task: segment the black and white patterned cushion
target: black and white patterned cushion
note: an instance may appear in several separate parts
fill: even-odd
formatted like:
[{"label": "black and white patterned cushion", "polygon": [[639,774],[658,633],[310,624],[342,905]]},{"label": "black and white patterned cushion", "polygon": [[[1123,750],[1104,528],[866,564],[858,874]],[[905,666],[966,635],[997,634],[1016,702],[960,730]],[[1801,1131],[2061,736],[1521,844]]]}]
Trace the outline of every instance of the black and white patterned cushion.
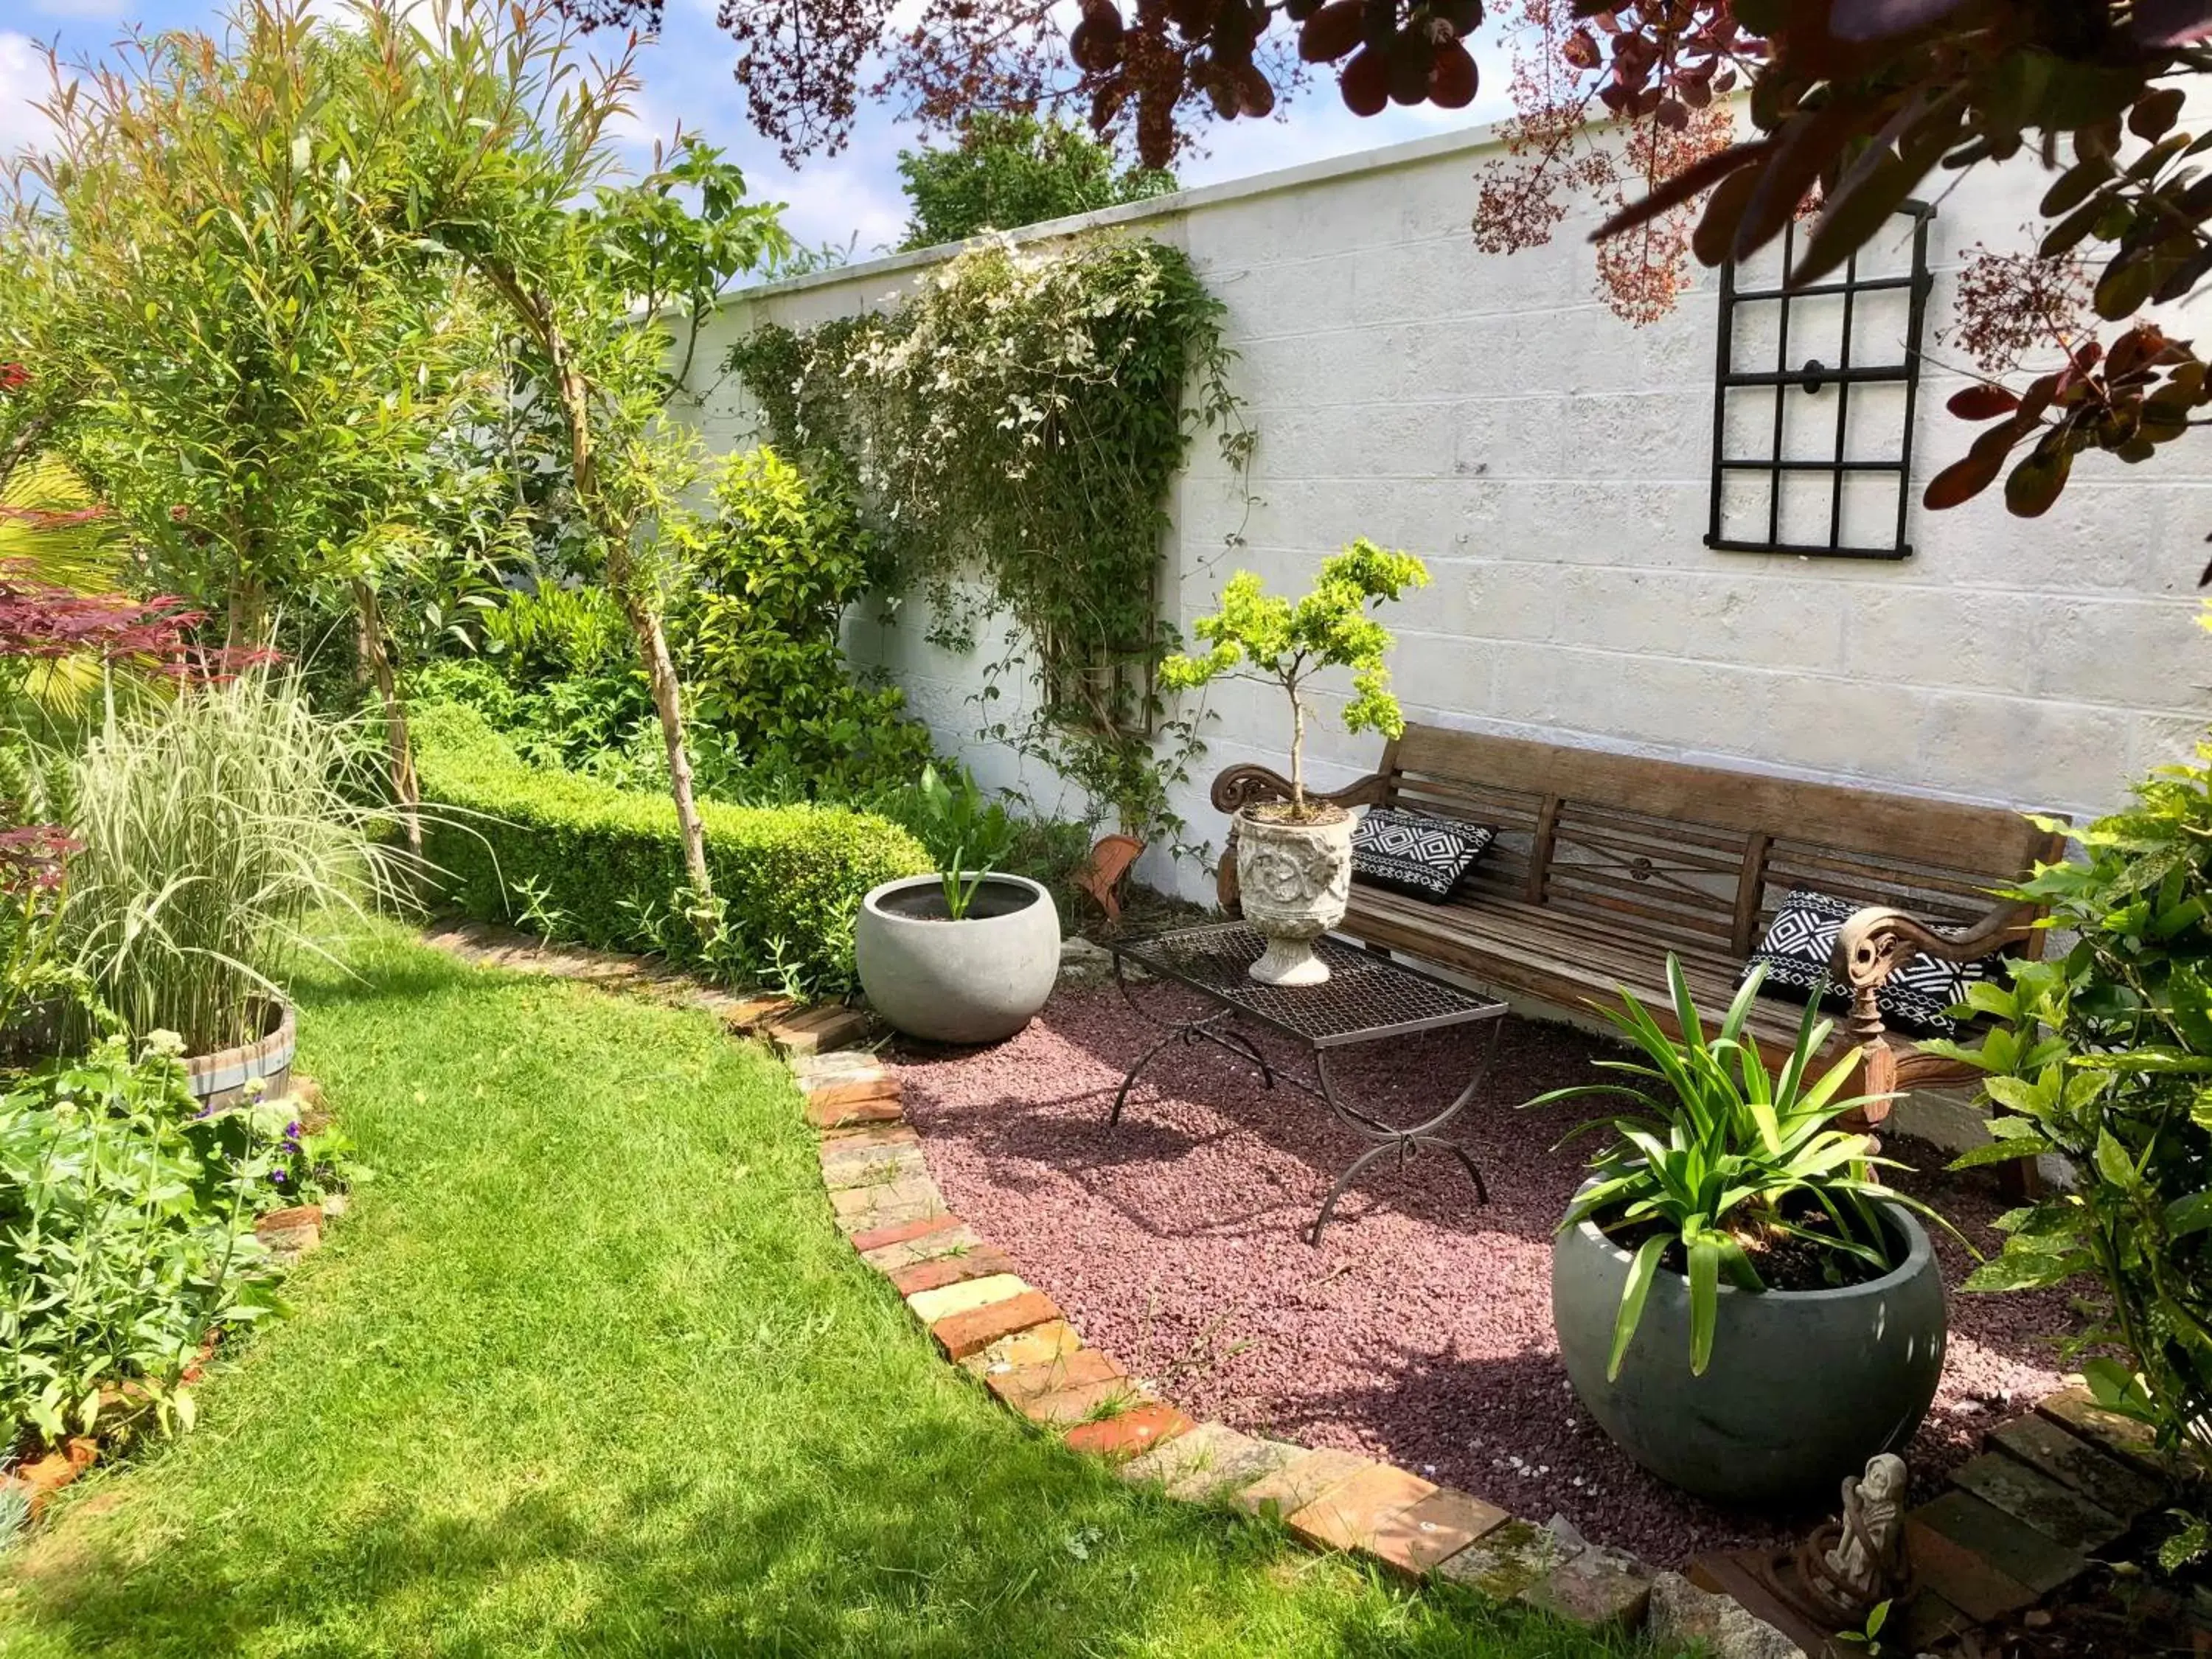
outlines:
[{"label": "black and white patterned cushion", "polygon": [[[1768,969],[1761,990],[1801,1001],[1817,994],[1828,1002],[1844,1002],[1845,993],[1831,981],[1827,969],[1843,925],[1861,907],[1856,902],[1802,889],[1789,892],[1773,915],[1762,942],[1747,960],[1744,976],[1762,963]],[[1991,976],[1991,960],[1957,963],[1946,963],[1918,954],[1892,974],[1875,998],[1887,1025],[1920,1035],[1950,1036],[1957,1026],[1946,1010],[1965,1000],[1969,984]]]},{"label": "black and white patterned cushion", "polygon": [[1353,878],[1388,890],[1435,902],[1445,901],[1462,875],[1492,842],[1496,832],[1492,827],[1377,807],[1366,812],[1353,829],[1352,845]]}]

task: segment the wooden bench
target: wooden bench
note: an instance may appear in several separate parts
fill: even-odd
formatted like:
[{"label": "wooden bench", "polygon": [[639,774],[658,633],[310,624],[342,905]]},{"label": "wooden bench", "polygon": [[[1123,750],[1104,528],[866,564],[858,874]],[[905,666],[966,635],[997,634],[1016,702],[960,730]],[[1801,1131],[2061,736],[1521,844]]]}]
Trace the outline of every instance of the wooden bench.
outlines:
[{"label": "wooden bench", "polygon": [[[1670,951],[1680,958],[1698,1006],[1717,1022],[1776,907],[1791,889],[1812,890],[1864,906],[1845,926],[1831,975],[1852,992],[1830,1051],[1856,1044],[1867,1062],[1860,1091],[1878,1094],[1976,1080],[1972,1070],[1888,1039],[1875,998],[1881,981],[1917,951],[1962,962],[1999,951],[2039,955],[2044,937],[2031,908],[1994,899],[1991,890],[2059,856],[2064,841],[2011,811],[1410,724],[1369,778],[1319,798],[1346,805],[1389,806],[1495,826],[1498,837],[1444,903],[1428,902],[1355,881],[1341,932],[1368,945],[1440,963],[1492,991],[1571,1008],[1615,1002],[1628,988],[1673,1031],[1663,963]],[[1238,765],[1223,771],[1212,787],[1212,805],[1224,812],[1288,794],[1288,781],[1262,766]],[[1750,1028],[1770,1057],[1793,1045],[1803,1006],[1782,997],[1760,997]],[[1224,908],[1237,913],[1233,832],[1218,877]]]}]

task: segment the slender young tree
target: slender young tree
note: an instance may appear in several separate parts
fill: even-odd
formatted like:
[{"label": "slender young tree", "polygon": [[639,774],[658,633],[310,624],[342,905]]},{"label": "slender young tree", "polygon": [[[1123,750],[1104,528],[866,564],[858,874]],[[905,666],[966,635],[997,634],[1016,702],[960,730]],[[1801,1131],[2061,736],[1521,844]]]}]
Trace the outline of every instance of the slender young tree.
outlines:
[{"label": "slender young tree", "polygon": [[[33,363],[54,412],[46,428],[135,528],[164,584],[221,605],[229,645],[261,644],[275,605],[315,592],[337,594],[353,610],[363,667],[386,710],[393,793],[415,838],[418,799],[392,612],[460,546],[498,542],[467,533],[517,505],[513,477],[470,459],[471,435],[501,427],[517,399],[540,400],[561,429],[570,510],[632,623],[661,722],[687,868],[703,930],[714,928],[713,896],[684,735],[681,691],[662,625],[659,522],[695,475],[695,443],[660,416],[673,382],[665,313],[696,318],[733,275],[788,249],[773,208],[743,202],[743,177],[694,142],[641,186],[609,187],[617,157],[605,130],[636,84],[630,57],[586,65],[550,5],[469,0],[426,11],[391,0],[362,0],[335,23],[315,17],[308,0],[242,0],[222,40],[178,32],[131,43],[118,64],[54,65],[54,145],[15,173],[3,266],[36,279],[30,298],[0,302],[0,355]],[[0,441],[15,443],[34,417],[20,412]],[[696,215],[673,198],[680,188],[702,197]]]},{"label": "slender young tree", "polygon": [[[635,636],[660,725],[697,927],[711,941],[717,915],[685,739],[681,688],[662,621],[667,544],[658,527],[696,474],[696,441],[661,417],[670,390],[670,337],[638,290],[639,251],[673,246],[649,212],[628,212],[602,195],[596,212],[583,207],[617,165],[608,129],[635,88],[635,40],[609,64],[586,64],[562,15],[548,0],[451,0],[415,11],[380,0],[359,11],[369,49],[395,93],[395,112],[410,139],[411,190],[393,205],[388,225],[412,242],[447,253],[500,300],[525,347],[538,393],[550,399],[564,432],[570,506],[592,541]],[[769,215],[703,257],[738,268],[787,247]],[[696,270],[664,291],[696,311],[702,291]]]}]

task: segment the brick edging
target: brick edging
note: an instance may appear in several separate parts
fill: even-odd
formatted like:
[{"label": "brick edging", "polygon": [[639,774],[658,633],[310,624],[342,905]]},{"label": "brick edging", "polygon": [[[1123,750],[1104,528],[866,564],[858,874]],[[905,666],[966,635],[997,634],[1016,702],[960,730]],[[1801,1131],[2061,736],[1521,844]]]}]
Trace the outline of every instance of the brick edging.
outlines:
[{"label": "brick edging", "polygon": [[1075,1450],[1109,1460],[1131,1481],[1152,1484],[1185,1501],[1229,1504],[1250,1514],[1275,1516],[1313,1547],[1352,1553],[1408,1577],[1438,1576],[1586,1624],[1642,1625],[1656,1575],[1634,1556],[1513,1516],[1493,1504],[1358,1454],[1250,1437],[1220,1423],[1197,1421],[1136,1379],[1111,1355],[1090,1345],[1053,1299],[1023,1279],[1017,1261],[951,1211],[928,1173],[919,1133],[903,1119],[897,1072],[864,1050],[797,1054],[789,1062],[818,1143],[823,1184],[839,1228],[866,1263],[887,1278],[947,1359],[969,1371],[1006,1406]]}]

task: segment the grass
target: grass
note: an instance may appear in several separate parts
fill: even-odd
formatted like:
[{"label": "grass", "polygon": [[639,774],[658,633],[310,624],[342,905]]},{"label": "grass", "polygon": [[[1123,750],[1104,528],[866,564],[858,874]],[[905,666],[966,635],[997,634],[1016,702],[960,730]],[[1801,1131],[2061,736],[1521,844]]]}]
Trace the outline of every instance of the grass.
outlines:
[{"label": "grass", "polygon": [[1188,1509],[1129,1487],[1014,1421],[932,1352],[895,1297],[835,1234],[788,1079],[703,1016],[459,966],[379,923],[345,947],[353,976],[319,969],[301,993],[303,1055],[380,1178],[291,1285],[296,1316],[263,1330],[203,1387],[198,1431],[82,1482],[0,1571],[0,1656],[170,1656],[806,1655],[1396,1655],[1553,1659],[1633,1650],[1446,1589],[1408,1593],[1346,1559],[1311,1556],[1269,1524]]}]

